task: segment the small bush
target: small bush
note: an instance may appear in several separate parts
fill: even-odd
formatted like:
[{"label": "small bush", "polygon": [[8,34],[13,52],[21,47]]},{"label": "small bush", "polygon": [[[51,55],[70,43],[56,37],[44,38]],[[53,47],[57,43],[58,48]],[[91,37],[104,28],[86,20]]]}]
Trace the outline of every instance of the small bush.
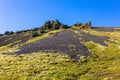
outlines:
[{"label": "small bush", "polygon": [[21,31],[17,31],[16,34],[23,33]]},{"label": "small bush", "polygon": [[6,30],[5,35],[9,34],[9,31],[7,31]]},{"label": "small bush", "polygon": [[17,31],[16,34],[18,34],[28,32],[32,30],[20,30],[22,31]]},{"label": "small bush", "polygon": [[39,28],[35,28],[33,29],[31,30],[33,31],[38,31]]},{"label": "small bush", "polygon": [[11,31],[6,31],[5,34],[6,35],[14,34],[14,32],[13,31],[9,32]]},{"label": "small bush", "polygon": [[3,35],[1,34],[0,34],[1,37]]},{"label": "small bush", "polygon": [[14,32],[12,31],[8,34],[14,34]]}]

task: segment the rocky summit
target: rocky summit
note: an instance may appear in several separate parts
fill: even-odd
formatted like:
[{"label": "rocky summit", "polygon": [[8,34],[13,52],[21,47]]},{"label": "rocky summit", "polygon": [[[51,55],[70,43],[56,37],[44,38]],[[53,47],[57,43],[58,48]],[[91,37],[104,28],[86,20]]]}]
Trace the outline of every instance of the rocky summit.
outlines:
[{"label": "rocky summit", "polygon": [[68,26],[61,23],[56,19],[57,20],[51,21],[53,20],[49,21],[46,21],[42,27],[42,28],[55,30],[58,29],[67,29],[68,27]]}]

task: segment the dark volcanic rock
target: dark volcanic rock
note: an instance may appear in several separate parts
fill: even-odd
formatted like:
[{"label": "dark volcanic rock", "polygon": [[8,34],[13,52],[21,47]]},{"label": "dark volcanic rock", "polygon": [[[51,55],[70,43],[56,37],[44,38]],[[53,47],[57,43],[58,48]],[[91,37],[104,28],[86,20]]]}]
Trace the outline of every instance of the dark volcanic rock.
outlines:
[{"label": "dark volcanic rock", "polygon": [[102,27],[92,27],[92,29],[93,29],[100,32],[111,32],[116,31],[120,31],[119,29],[117,30],[113,29],[115,28]]},{"label": "dark volcanic rock", "polygon": [[104,37],[100,36],[92,35],[91,34],[80,31],[80,34],[83,36],[81,36],[83,41],[87,42],[92,41],[100,44],[104,46],[107,46],[107,44],[105,44],[105,41],[109,39],[108,37]]},{"label": "dark volcanic rock", "polygon": [[44,25],[45,28],[50,29],[54,26],[53,25],[54,21],[46,21]]},{"label": "dark volcanic rock", "polygon": [[65,30],[59,33],[56,33],[58,34],[51,37],[40,40],[34,43],[27,44],[21,47],[20,48],[21,51],[20,51],[15,54],[31,53],[41,51],[47,51],[45,50],[50,51],[64,53],[69,55],[73,58],[77,58],[77,56],[78,54],[87,56],[91,54],[90,53],[87,48],[83,45],[82,45],[78,39],[76,34],[73,32],[69,30]]},{"label": "dark volcanic rock", "polygon": [[29,35],[24,36],[20,34],[14,34],[12,35],[5,35],[0,37],[0,46],[3,46],[9,44],[14,43],[18,41],[21,41],[18,43],[22,43],[20,44],[24,43],[32,37]]}]

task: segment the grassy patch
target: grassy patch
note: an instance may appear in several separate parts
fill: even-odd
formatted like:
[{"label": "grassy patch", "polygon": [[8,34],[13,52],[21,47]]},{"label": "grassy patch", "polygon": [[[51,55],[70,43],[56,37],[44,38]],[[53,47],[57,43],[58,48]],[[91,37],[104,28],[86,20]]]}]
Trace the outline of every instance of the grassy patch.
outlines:
[{"label": "grassy patch", "polygon": [[93,30],[83,30],[84,32],[92,34],[92,35],[103,36],[109,37],[113,39],[119,39],[120,37],[120,32],[116,31],[112,32],[101,32]]},{"label": "grassy patch", "polygon": [[[117,54],[114,55],[110,54],[108,56],[105,53],[106,57],[99,55],[99,53],[102,54],[100,50],[96,52],[93,49],[93,48],[98,49],[96,48],[101,48],[101,46],[97,46],[96,43],[91,42],[85,44],[93,53],[97,55],[97,57],[95,56],[83,57],[85,56],[79,56],[80,58],[81,59],[76,62],[72,61],[70,57],[68,55],[64,54],[60,54],[58,53],[54,54],[50,53],[48,54],[41,52],[30,54],[23,54],[18,56],[12,55],[4,55],[0,54],[0,79],[3,80],[12,80],[10,79],[17,80],[54,80],[92,80],[114,80],[118,79],[119,80],[118,74],[119,72],[118,67],[119,69],[120,64],[118,64],[120,60]],[[115,75],[112,75],[113,74]]]},{"label": "grassy patch", "polygon": [[[93,60],[98,64],[93,64],[94,67],[96,67],[96,71],[98,71],[100,68],[100,72],[95,73],[101,75],[104,77],[106,77],[107,80],[119,80],[120,78],[118,76],[120,76],[120,75],[118,75],[118,73],[120,74],[120,68],[119,70],[120,62],[119,64],[120,58],[120,49],[119,51],[118,46],[120,45],[108,42],[106,42],[108,45],[108,47],[105,47],[97,43],[91,42],[84,42],[84,45],[88,48],[91,53],[92,51],[92,55],[91,59],[92,58],[91,60]],[[93,63],[92,61],[91,63]]]},{"label": "grassy patch", "polygon": [[12,54],[17,51],[18,51],[17,46],[16,44],[16,47],[11,47],[12,45],[20,42],[22,40],[19,40],[13,43],[8,44],[0,47],[0,54],[8,54],[8,53]]},{"label": "grassy patch", "polygon": [[[79,55],[78,54],[79,60],[77,61],[73,61],[68,55],[64,54],[56,53],[57,54],[41,52],[29,54],[23,54],[18,56],[14,55],[6,55],[0,54],[0,80],[120,80],[120,62],[120,48],[119,41],[117,43],[107,42],[106,40],[107,47],[91,41],[92,42],[83,42],[83,43],[88,49],[92,54],[92,55],[87,57]],[[93,34],[95,35],[108,36],[112,38],[115,38],[119,40],[119,35],[118,37],[119,33],[114,32],[112,33],[106,33],[110,35],[103,35],[103,34],[98,32],[98,34]],[[7,46],[10,46],[8,45],[0,47],[1,52],[3,49],[7,54],[8,49],[11,50],[13,50]],[[73,44],[68,46],[72,48],[75,49],[76,49],[76,45],[75,47]],[[40,37],[38,38],[31,41],[32,42],[41,39]],[[49,35],[47,32],[45,35]],[[92,32],[91,32],[92,34],[94,33]],[[115,36],[113,36],[114,33]],[[13,51],[14,53],[14,50]],[[116,33],[116,35],[115,34]]]},{"label": "grassy patch", "polygon": [[119,26],[118,28],[113,28],[116,30],[120,30]]},{"label": "grassy patch", "polygon": [[68,55],[62,54],[55,54],[49,53],[49,54],[38,52],[40,53],[26,54],[17,56],[11,55],[0,55],[0,79],[3,80],[34,80],[32,79],[37,80],[71,80],[99,80],[107,78],[112,78],[108,76],[104,76],[102,75],[107,74],[107,67],[109,71],[109,67],[110,69],[109,65],[112,64],[108,61],[106,61],[110,63],[104,64],[107,62],[101,61],[95,61],[91,59],[90,61],[89,58],[85,58],[86,61],[80,60],[77,62],[72,61]]},{"label": "grassy patch", "polygon": [[75,52],[77,50],[77,46],[73,44],[72,44],[68,46],[72,49],[69,51]]}]

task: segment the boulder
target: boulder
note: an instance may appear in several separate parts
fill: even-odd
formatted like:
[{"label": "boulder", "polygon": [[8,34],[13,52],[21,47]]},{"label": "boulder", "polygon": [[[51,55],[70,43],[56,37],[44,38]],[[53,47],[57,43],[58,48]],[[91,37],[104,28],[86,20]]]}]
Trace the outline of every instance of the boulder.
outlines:
[{"label": "boulder", "polygon": [[51,29],[52,27],[51,21],[46,21],[44,25],[44,28],[47,29]]}]

